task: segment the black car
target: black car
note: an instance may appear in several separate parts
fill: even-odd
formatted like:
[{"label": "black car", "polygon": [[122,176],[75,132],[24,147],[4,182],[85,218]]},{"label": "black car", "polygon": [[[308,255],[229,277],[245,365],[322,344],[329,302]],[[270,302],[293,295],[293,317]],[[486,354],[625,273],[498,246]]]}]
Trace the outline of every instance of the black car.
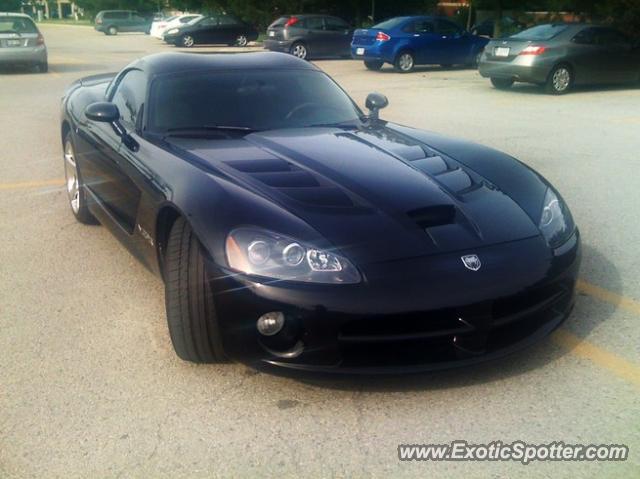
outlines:
[{"label": "black car", "polygon": [[550,94],[565,94],[575,85],[628,83],[635,84],[640,83],[640,47],[614,28],[584,24],[558,24],[539,25],[506,38],[492,40],[485,48],[479,63],[479,71],[482,76],[490,79],[495,87],[501,89],[510,88],[514,82],[526,82],[545,86]]},{"label": "black car", "polygon": [[347,22],[337,17],[324,15],[287,15],[277,19],[268,27],[267,36],[263,43],[265,49],[275,51],[289,53],[303,59],[326,57],[350,57],[350,45],[354,29]]},{"label": "black car", "polygon": [[216,44],[235,45],[245,47],[250,41],[255,41],[258,37],[258,32],[254,27],[231,15],[220,15],[204,17],[195,22],[168,30],[163,37],[166,42],[177,46],[190,48],[198,44]]},{"label": "black car", "polygon": [[73,214],[81,223],[101,222],[149,269],[164,278],[169,331],[177,354],[185,360],[202,363],[231,359],[254,364],[318,371],[383,372],[447,368],[495,358],[518,349],[550,333],[566,319],[572,308],[580,258],[580,237],[569,210],[559,193],[539,174],[508,155],[482,146],[380,120],[377,112],[388,103],[382,94],[369,94],[366,117],[340,87],[314,65],[286,54],[193,55],[164,53],[139,59],[117,74],[88,77],[73,84],[63,97],[61,133],[68,195]]},{"label": "black car", "polygon": [[138,32],[149,33],[152,21],[151,19],[143,16],[136,11],[126,10],[105,10],[98,13],[95,18],[95,29],[108,35],[116,35],[120,32]]}]

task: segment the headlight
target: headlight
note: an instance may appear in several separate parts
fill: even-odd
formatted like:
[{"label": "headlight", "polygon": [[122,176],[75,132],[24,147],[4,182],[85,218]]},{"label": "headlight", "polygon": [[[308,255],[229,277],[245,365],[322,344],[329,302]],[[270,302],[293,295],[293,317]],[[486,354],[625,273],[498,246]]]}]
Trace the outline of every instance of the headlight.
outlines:
[{"label": "headlight", "polygon": [[164,34],[168,34],[170,35],[175,34],[179,32],[179,29],[175,28],[171,29]]},{"label": "headlight", "polygon": [[231,268],[239,272],[282,280],[321,283],[348,284],[357,283],[361,280],[359,272],[347,259],[331,251],[321,250],[297,240],[272,232],[256,228],[238,228],[230,233],[226,240],[226,254],[228,263]]},{"label": "headlight", "polygon": [[539,228],[551,248],[556,248],[566,241],[573,232],[574,228],[573,220],[570,211],[561,199],[549,188],[546,194],[539,224]]}]

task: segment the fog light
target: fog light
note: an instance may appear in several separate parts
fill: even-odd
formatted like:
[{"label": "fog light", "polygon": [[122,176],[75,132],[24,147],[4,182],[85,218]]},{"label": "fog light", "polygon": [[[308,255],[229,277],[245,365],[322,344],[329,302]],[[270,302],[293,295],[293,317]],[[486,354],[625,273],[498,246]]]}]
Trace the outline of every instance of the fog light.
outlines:
[{"label": "fog light", "polygon": [[267,336],[273,336],[282,330],[285,323],[285,318],[283,312],[270,312],[261,316],[257,321],[257,328],[260,334]]}]

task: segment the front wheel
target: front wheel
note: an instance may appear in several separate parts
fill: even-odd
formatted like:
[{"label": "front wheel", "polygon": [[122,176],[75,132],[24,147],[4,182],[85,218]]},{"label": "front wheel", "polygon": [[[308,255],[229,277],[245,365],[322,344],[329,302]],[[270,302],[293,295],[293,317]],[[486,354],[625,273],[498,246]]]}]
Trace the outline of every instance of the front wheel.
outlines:
[{"label": "front wheel", "polygon": [[545,88],[548,93],[556,95],[560,95],[568,92],[573,84],[573,75],[571,69],[566,65],[555,66],[548,76]]},{"label": "front wheel", "polygon": [[196,363],[212,363],[224,361],[225,357],[222,346],[210,283],[210,277],[207,273],[202,246],[189,224],[183,217],[176,220],[171,230],[167,246],[165,273],[165,299],[168,327],[172,343],[176,353],[181,359]]},{"label": "front wheel", "polygon": [[368,70],[377,71],[381,69],[383,65],[382,61],[373,60],[369,61],[365,60],[364,63],[365,66]]},{"label": "front wheel", "polygon": [[409,52],[401,52],[397,57],[394,63],[394,66],[396,70],[402,73],[407,73],[412,71],[415,65],[415,62],[413,54]]},{"label": "front wheel", "polygon": [[74,146],[71,137],[70,131],[66,136],[64,142],[64,157],[65,185],[68,197],[69,204],[74,215],[77,221],[84,224],[97,224],[97,220],[90,212],[87,205],[85,188],[80,176],[77,164]]},{"label": "front wheel", "polygon": [[515,82],[511,79],[496,78],[492,77],[490,80],[493,86],[498,89],[503,90],[509,89],[513,84]]},{"label": "front wheel", "polygon": [[107,34],[110,35],[116,35],[118,34],[118,30],[117,27],[113,26],[110,26],[107,30]]},{"label": "front wheel", "polygon": [[236,45],[240,47],[246,47],[248,44],[248,40],[246,36],[245,35],[241,35],[237,37],[235,44]]},{"label": "front wheel", "polygon": [[179,45],[183,47],[188,48],[192,47],[195,43],[194,39],[191,35],[187,35],[185,34],[180,38],[180,42]]}]

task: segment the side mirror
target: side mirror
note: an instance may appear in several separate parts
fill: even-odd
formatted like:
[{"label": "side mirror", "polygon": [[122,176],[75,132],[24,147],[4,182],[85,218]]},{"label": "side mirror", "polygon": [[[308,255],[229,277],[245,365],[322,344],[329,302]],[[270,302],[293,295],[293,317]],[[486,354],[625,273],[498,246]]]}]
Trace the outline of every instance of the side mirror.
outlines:
[{"label": "side mirror", "polygon": [[98,122],[113,123],[120,119],[120,112],[115,104],[108,102],[96,102],[98,103],[93,103],[87,106],[85,110],[85,116],[90,120]]},{"label": "side mirror", "polygon": [[384,108],[388,105],[388,101],[387,97],[382,94],[378,93],[370,93],[366,99],[366,108],[370,111],[369,118],[375,120],[379,120],[379,110]]},{"label": "side mirror", "polygon": [[139,146],[135,139],[127,132],[125,128],[120,122],[120,113],[117,106],[115,104],[108,102],[97,102],[88,105],[85,109],[85,116],[90,120],[98,122],[109,123],[114,131],[122,140],[125,145],[126,146],[133,151],[137,151]]}]

